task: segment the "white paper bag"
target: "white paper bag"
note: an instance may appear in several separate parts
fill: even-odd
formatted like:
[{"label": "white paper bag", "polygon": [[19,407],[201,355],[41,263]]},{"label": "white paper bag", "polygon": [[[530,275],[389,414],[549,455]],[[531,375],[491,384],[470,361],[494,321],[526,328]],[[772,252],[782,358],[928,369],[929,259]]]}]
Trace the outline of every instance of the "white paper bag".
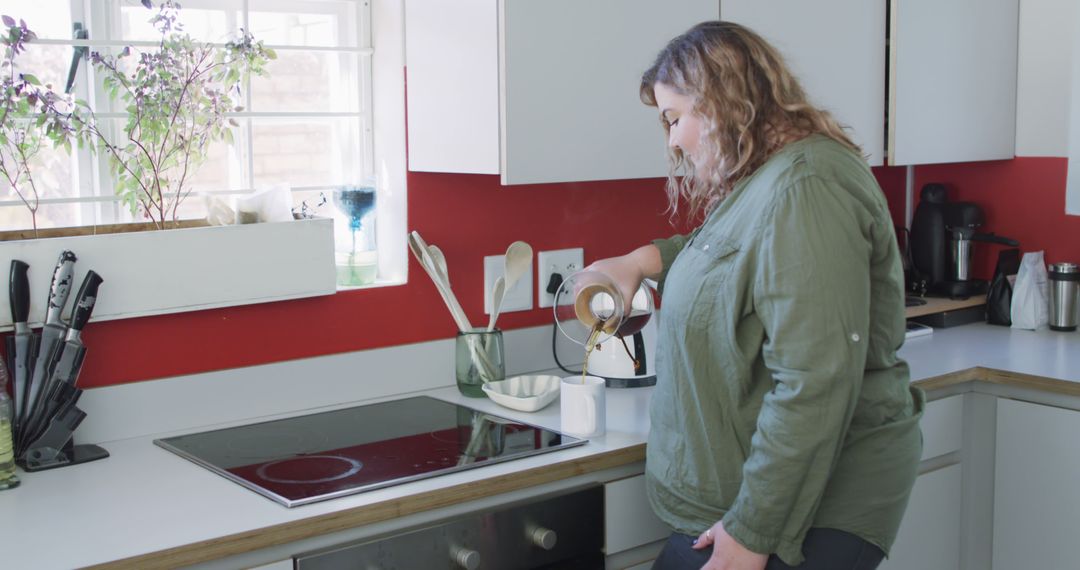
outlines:
[{"label": "white paper bag", "polygon": [[1011,319],[1013,328],[1033,330],[1048,325],[1048,278],[1043,251],[1025,253],[1022,258],[1020,267],[1016,278],[1011,305]]}]

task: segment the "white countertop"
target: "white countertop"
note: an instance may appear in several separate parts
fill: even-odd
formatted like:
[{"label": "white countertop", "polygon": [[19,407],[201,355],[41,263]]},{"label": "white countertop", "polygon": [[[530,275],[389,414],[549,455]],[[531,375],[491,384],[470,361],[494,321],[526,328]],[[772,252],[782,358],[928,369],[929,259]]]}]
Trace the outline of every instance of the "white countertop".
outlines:
[{"label": "white countertop", "polygon": [[[290,509],[282,506],[152,444],[151,436],[102,443],[112,457],[91,463],[35,473],[20,473],[21,487],[0,493],[0,542],[3,546],[5,568],[68,568],[106,562],[159,551],[408,496],[466,482],[475,481],[643,444],[647,436],[649,388],[607,390],[607,434],[581,446]],[[1080,333],[1033,332],[978,324],[937,330],[931,335],[910,340],[901,351],[901,356],[910,363],[913,381],[979,366],[1072,381],[1080,381]],[[536,413],[522,413],[500,407],[487,399],[464,398],[452,387],[423,392],[428,395],[547,428],[559,429],[559,401]]]},{"label": "white countertop", "polygon": [[981,367],[1075,382],[1080,382],[1080,332],[1057,332],[1046,329],[1031,331],[979,323],[946,329],[935,329],[933,333],[907,341],[898,354],[909,363],[913,382],[974,367]]}]

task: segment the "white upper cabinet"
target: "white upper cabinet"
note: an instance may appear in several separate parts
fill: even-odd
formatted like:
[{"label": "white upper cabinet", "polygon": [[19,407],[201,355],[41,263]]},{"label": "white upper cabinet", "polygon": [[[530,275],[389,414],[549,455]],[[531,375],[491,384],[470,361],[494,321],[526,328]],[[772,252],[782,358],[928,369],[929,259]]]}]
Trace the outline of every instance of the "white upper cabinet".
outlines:
[{"label": "white upper cabinet", "polygon": [[862,148],[872,166],[883,165],[885,137],[886,3],[863,0],[817,0],[813,2],[794,2],[790,0],[722,0],[721,18],[742,24],[760,34],[780,51],[802,84],[813,104],[828,111],[843,125],[850,129],[849,134]]},{"label": "white upper cabinet", "polygon": [[719,18],[718,0],[457,0],[407,0],[406,5],[406,44],[409,170],[418,171],[501,174],[503,184],[517,184],[658,177],[667,176],[665,141],[656,110],[641,104],[638,91],[641,75],[668,41],[698,22]]},{"label": "white upper cabinet", "polygon": [[1016,123],[1018,0],[891,0],[891,14],[889,160],[890,164],[919,164],[1008,159],[1014,156]]},{"label": "white upper cabinet", "polygon": [[408,168],[415,171],[499,174],[499,90],[498,13],[496,0],[407,0],[405,4],[407,133]]}]

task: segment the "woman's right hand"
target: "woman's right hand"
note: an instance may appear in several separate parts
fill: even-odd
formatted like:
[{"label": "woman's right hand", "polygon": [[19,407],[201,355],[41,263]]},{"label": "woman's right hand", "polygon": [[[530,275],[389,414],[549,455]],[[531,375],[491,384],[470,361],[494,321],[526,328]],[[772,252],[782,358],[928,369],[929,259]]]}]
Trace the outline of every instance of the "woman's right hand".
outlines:
[{"label": "woman's right hand", "polygon": [[657,275],[662,271],[659,251],[655,246],[650,244],[625,255],[598,260],[584,269],[603,273],[614,281],[625,302],[625,310],[629,313],[631,301],[645,278]]}]

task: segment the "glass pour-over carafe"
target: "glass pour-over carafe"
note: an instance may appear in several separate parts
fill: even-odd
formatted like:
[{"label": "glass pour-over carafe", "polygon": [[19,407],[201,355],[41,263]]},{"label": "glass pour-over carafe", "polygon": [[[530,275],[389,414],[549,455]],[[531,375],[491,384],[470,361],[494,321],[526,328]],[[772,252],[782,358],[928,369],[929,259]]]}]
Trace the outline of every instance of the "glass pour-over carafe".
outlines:
[{"label": "glass pour-over carafe", "polygon": [[553,308],[556,323],[561,333],[576,343],[587,347],[594,330],[600,328],[599,334],[592,342],[599,344],[614,336],[620,338],[632,336],[646,325],[654,312],[654,291],[644,281],[633,296],[628,313],[622,296],[613,280],[605,274],[597,271],[583,270],[575,273],[566,278],[555,295]]}]

